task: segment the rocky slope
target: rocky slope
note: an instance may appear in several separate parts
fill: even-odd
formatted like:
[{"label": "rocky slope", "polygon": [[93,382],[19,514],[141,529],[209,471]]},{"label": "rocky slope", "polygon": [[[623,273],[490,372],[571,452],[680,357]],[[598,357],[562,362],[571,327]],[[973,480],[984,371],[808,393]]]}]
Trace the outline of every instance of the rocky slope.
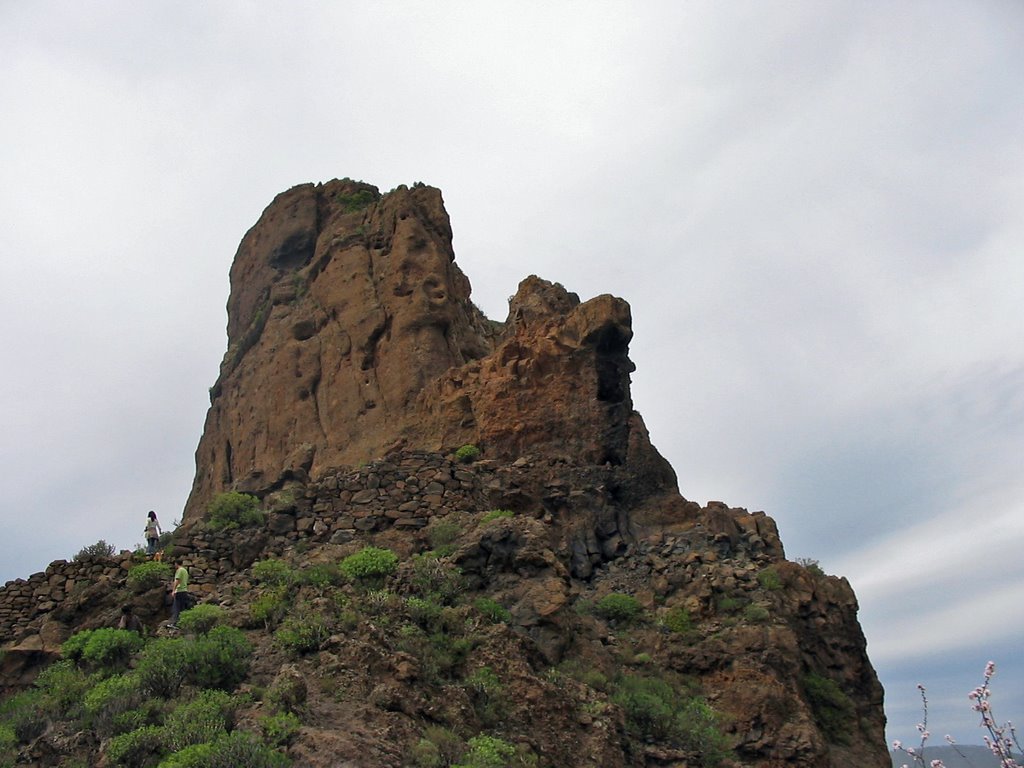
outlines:
[{"label": "rocky slope", "polygon": [[[205,602],[223,606],[256,647],[238,727],[250,726],[276,699],[263,693],[294,687],[302,729],[287,749],[296,766],[379,766],[472,764],[468,739],[486,733],[518,749],[504,764],[551,766],[887,766],[881,687],[867,658],[854,595],[846,581],[786,560],[772,519],[714,502],[703,507],[680,496],[672,469],[653,447],[630,398],[630,308],[623,300],[605,295],[583,302],[560,286],[532,276],[521,282],[504,323],[489,322],[470,301],[470,283],[454,262],[449,221],[438,190],[419,185],[382,194],[367,184],[345,180],[293,188],[278,197],[243,239],[232,267],[227,348],[196,457],[197,474],[172,553],[188,565]],[[0,594],[0,640],[7,640],[5,683],[24,686],[70,632],[111,622],[125,597],[126,564],[102,572],[106,590],[84,599],[68,566],[57,564],[33,585],[9,584]],[[207,505],[225,490],[252,493],[262,500],[266,522],[226,534],[210,527]],[[372,589],[331,569],[369,545],[397,554],[398,569]],[[267,560],[282,561],[291,574],[286,598],[258,574]],[[154,625],[163,611],[159,588],[129,598]],[[319,626],[312,644],[299,650],[281,639],[283,627]],[[60,727],[21,750],[47,764]],[[103,739],[82,739],[76,754],[107,755]],[[282,602],[280,616],[252,619],[276,593]],[[477,456],[454,455],[465,444],[480,449]]]}]

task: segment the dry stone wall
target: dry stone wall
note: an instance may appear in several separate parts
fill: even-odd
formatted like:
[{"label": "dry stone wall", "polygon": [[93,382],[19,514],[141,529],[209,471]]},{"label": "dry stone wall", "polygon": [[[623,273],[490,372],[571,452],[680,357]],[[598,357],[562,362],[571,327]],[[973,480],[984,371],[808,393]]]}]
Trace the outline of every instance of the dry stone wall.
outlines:
[{"label": "dry stone wall", "polygon": [[[464,466],[446,455],[423,452],[396,454],[358,468],[343,468],[329,472],[314,482],[298,482],[269,494],[263,502],[268,516],[264,528],[214,532],[199,524],[178,531],[171,549],[171,558],[188,566],[194,591],[200,595],[213,591],[213,585],[223,576],[249,566],[267,551],[280,551],[303,539],[336,544],[346,543],[365,533],[379,532],[391,527],[413,531],[426,527],[431,517],[455,510],[481,511],[518,484],[508,478],[508,469],[499,470],[487,462]],[[31,632],[45,617],[79,600],[86,585],[108,584],[111,590],[122,586],[130,569],[140,561],[128,551],[115,557],[81,561],[55,561],[43,572],[7,583],[0,591],[0,645]]]}]

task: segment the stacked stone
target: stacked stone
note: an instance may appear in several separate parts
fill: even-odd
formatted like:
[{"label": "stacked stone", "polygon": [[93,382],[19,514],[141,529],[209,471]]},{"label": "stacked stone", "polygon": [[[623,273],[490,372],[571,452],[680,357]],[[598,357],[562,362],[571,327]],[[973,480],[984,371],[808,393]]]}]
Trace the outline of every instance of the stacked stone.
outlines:
[{"label": "stacked stone", "polygon": [[45,571],[33,574],[27,579],[17,579],[7,582],[0,591],[0,642],[10,640],[18,630],[39,616],[52,611],[74,595],[76,586],[94,583],[102,579],[121,580],[133,563],[131,553],[125,552],[115,558],[93,558],[77,561],[58,560],[50,564]]},{"label": "stacked stone", "polygon": [[303,539],[325,540],[335,544],[346,543],[362,533],[377,532],[392,527],[416,530],[426,526],[432,516],[446,514],[452,510],[479,511],[483,509],[482,478],[492,471],[486,463],[469,466],[456,463],[442,454],[407,451],[361,467],[328,471],[317,481],[276,491],[263,499],[268,518],[265,528],[222,531],[199,529],[189,541],[175,542],[174,557],[188,567],[195,592],[209,592],[221,576],[247,566],[265,551],[279,550]]}]

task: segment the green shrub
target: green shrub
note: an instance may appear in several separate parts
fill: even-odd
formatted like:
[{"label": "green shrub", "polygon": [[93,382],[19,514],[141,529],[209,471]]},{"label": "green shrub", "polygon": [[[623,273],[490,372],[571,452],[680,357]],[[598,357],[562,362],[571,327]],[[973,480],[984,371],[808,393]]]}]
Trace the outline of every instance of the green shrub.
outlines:
[{"label": "green shrub", "polygon": [[684,635],[688,634],[694,630],[694,624],[689,612],[684,606],[675,606],[667,611],[662,618],[661,623],[671,632]]},{"label": "green shrub", "polygon": [[113,737],[107,744],[105,752],[108,764],[117,768],[146,768],[155,764],[160,755],[165,751],[165,730],[162,726],[149,725]]},{"label": "green shrub", "polygon": [[511,510],[505,509],[497,509],[486,512],[481,518],[481,523],[487,523],[497,519],[504,518],[514,517],[515,513]]},{"label": "green shrub", "polygon": [[833,680],[810,672],[802,678],[803,691],[817,723],[828,740],[834,743],[844,745],[849,743],[851,726],[855,712],[852,701]]},{"label": "green shrub", "polygon": [[468,739],[469,750],[453,768],[507,768],[516,757],[516,750],[513,745],[499,738],[481,734]]},{"label": "green shrub", "polygon": [[138,708],[144,698],[138,677],[134,675],[114,675],[97,683],[84,697],[83,706],[86,720],[95,731],[102,736],[116,735],[127,730],[133,730],[129,727],[131,718],[123,719],[118,716]]},{"label": "green shrub", "polygon": [[297,736],[301,727],[301,723],[298,717],[292,712],[286,712],[260,718],[259,723],[263,736],[264,742],[271,747],[287,747]]},{"label": "green shrub", "polygon": [[43,733],[47,725],[44,696],[41,691],[33,689],[18,693],[0,702],[0,725],[10,730],[18,743],[27,743]]},{"label": "green shrub", "polygon": [[41,692],[41,700],[46,710],[59,717],[76,717],[80,712],[84,695],[97,681],[94,676],[89,676],[70,659],[64,659],[53,663],[40,672],[33,685]]},{"label": "green shrub", "polygon": [[61,655],[66,659],[76,661],[80,661],[86,643],[93,630],[84,630],[73,634],[61,644]]},{"label": "green shrub", "polygon": [[471,463],[477,460],[481,453],[480,449],[476,446],[471,444],[466,444],[457,449],[455,453],[456,460],[465,464]]},{"label": "green shrub", "polygon": [[258,499],[252,495],[235,492],[225,492],[217,495],[207,507],[209,526],[215,530],[229,530],[241,527],[254,526],[261,526],[264,522],[264,516]]},{"label": "green shrub", "polygon": [[187,633],[196,634],[206,634],[215,627],[226,622],[226,612],[219,606],[208,604],[199,604],[181,613],[178,622],[179,629]]},{"label": "green shrub", "polygon": [[138,707],[126,710],[115,715],[112,719],[112,732],[121,734],[137,730],[148,725],[155,724],[159,719],[161,706],[159,700],[151,699],[145,701]]},{"label": "green shrub", "polygon": [[473,602],[473,607],[493,624],[500,623],[507,623],[511,621],[511,613],[497,601],[492,598],[486,597],[481,597]]},{"label": "green shrub", "polygon": [[167,717],[165,722],[166,732],[165,741],[169,751],[176,752],[190,745],[211,742],[228,732],[233,727],[235,707],[229,694],[219,690],[203,690],[194,698],[178,705]]},{"label": "green shrub", "polygon": [[428,726],[424,731],[423,736],[411,750],[410,758],[412,765],[418,768],[442,768],[453,765],[465,748],[463,740],[450,730],[439,726]]},{"label": "green shrub", "polygon": [[344,579],[338,566],[332,563],[328,564],[322,563],[310,566],[300,572],[298,579],[301,584],[307,585],[321,592],[331,586],[337,586],[343,583]]},{"label": "green shrub", "polygon": [[454,543],[462,533],[461,526],[453,520],[445,519],[434,519],[426,530],[427,540],[438,557],[445,556],[451,553]]},{"label": "green shrub", "polygon": [[810,558],[798,558],[794,561],[816,576],[824,576],[826,575],[822,568],[821,568],[818,560]]},{"label": "green shrub", "polygon": [[743,615],[745,620],[751,623],[764,623],[770,620],[771,614],[767,608],[758,604],[749,604],[744,610]]},{"label": "green shrub", "polygon": [[643,609],[640,603],[632,596],[620,593],[610,593],[599,600],[596,604],[594,609],[596,614],[607,620],[628,625],[637,618]]},{"label": "green shrub", "polygon": [[[89,630],[78,655],[82,663],[93,669],[111,671],[127,667],[133,655],[142,648],[145,643],[144,639],[136,632],[112,628],[100,628],[93,630]],[[62,648],[67,647],[67,641]],[[74,639],[73,635],[68,642]],[[78,647],[73,645],[76,651]]]},{"label": "green shrub", "polygon": [[716,608],[719,613],[726,614],[730,614],[738,612],[747,604],[747,600],[743,598],[725,595],[718,598],[716,602]]},{"label": "green shrub", "polygon": [[382,583],[385,578],[391,575],[397,570],[398,556],[390,550],[369,546],[343,559],[340,565],[342,571],[350,580],[365,584],[373,584]]},{"label": "green shrub", "polygon": [[83,547],[72,559],[77,562],[85,560],[109,558],[113,557],[116,551],[115,546],[101,539],[94,544]]},{"label": "green shrub", "polygon": [[614,703],[622,707],[626,717],[627,729],[636,736],[658,740],[666,739],[672,732],[679,701],[679,697],[668,683],[658,678],[631,676],[621,679],[613,699]]},{"label": "green shrub", "polygon": [[460,569],[447,561],[443,561],[432,555],[424,554],[414,558],[412,564],[412,572],[409,578],[409,584],[414,592],[424,598],[446,605],[454,604],[465,588],[465,581]]},{"label": "green shrub", "polygon": [[274,635],[274,642],[278,647],[295,654],[303,654],[319,650],[330,636],[330,631],[327,621],[322,615],[317,613],[304,612],[299,615],[285,620]]},{"label": "green shrub", "polygon": [[127,585],[135,592],[141,593],[167,584],[173,575],[173,570],[170,564],[156,561],[149,561],[130,568],[126,580]]},{"label": "green shrub", "polygon": [[758,583],[765,589],[771,591],[778,591],[783,589],[784,585],[781,577],[778,571],[774,567],[769,567],[764,569],[757,574]]},{"label": "green shrub", "polygon": [[253,578],[260,583],[273,586],[288,586],[292,584],[296,576],[292,568],[284,561],[277,559],[269,559],[256,562],[252,567]]},{"label": "green shrub", "polygon": [[213,742],[189,746],[169,756],[159,764],[159,768],[284,768],[290,764],[285,756],[255,740],[251,734],[241,731],[235,731],[219,737]]},{"label": "green shrub", "polygon": [[233,627],[216,626],[206,634],[191,640],[187,655],[191,666],[187,680],[201,686],[231,691],[247,676],[253,648],[243,632]]},{"label": "green shrub", "polygon": [[140,654],[135,670],[142,691],[147,695],[172,699],[189,676],[191,661],[189,652],[191,646],[188,640],[181,638],[159,638],[150,642]]},{"label": "green shrub", "polygon": [[14,755],[18,742],[17,738],[12,727],[11,727],[0,722],[0,768],[13,768],[15,759]]},{"label": "green shrub", "polygon": [[440,622],[442,611],[442,606],[433,601],[412,596],[406,598],[406,605],[410,618],[417,624],[423,628],[428,630],[437,629]]},{"label": "green shrub", "polygon": [[344,213],[352,213],[364,209],[377,200],[377,196],[369,189],[361,189],[357,191],[349,194],[338,193],[335,197],[335,200]]},{"label": "green shrub", "polygon": [[712,768],[720,764],[726,755],[726,739],[720,728],[717,715],[701,697],[691,697],[681,706],[676,716],[673,737],[676,742],[696,756],[702,768]]},{"label": "green shrub", "polygon": [[261,625],[270,630],[277,626],[286,614],[289,606],[288,601],[288,589],[284,587],[276,587],[264,591],[249,604],[249,614],[251,625],[257,626]]}]

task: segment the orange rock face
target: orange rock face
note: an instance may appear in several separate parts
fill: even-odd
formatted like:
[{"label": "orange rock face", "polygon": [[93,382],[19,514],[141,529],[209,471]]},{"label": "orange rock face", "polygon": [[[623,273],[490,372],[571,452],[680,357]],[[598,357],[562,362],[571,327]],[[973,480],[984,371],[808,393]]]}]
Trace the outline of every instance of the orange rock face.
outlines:
[{"label": "orange rock face", "polygon": [[357,465],[396,449],[451,450],[469,442],[481,448],[487,458],[512,459],[527,453],[563,460],[569,464],[624,467],[634,496],[676,489],[674,473],[652,446],[630,399],[628,345],[632,335],[629,305],[607,294],[584,303],[560,286],[531,276],[521,283],[504,324],[489,321],[470,301],[470,283],[454,261],[451,227],[439,191],[429,187],[401,188],[382,196],[370,185],[345,180],[296,187],[278,196],[242,240],[231,270],[231,295],[228,302],[228,346],[196,456],[197,473],[185,513],[186,522],[202,516],[206,502],[221,490],[236,489],[265,493],[292,479],[318,478],[328,468]]}]

